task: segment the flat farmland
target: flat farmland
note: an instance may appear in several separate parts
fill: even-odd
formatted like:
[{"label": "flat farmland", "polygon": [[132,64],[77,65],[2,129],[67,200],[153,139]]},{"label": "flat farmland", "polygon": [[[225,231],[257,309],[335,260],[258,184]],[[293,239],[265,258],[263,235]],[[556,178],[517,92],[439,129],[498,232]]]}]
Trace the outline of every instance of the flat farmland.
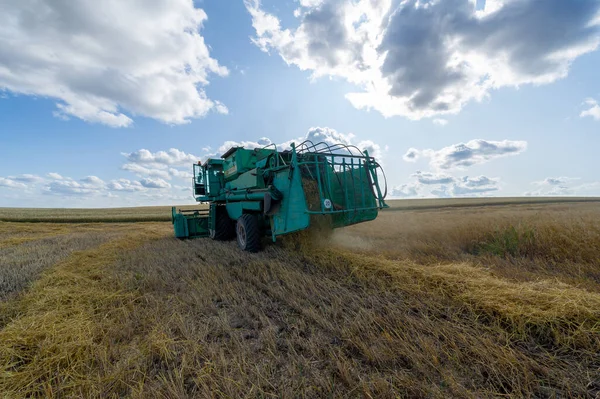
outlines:
[{"label": "flat farmland", "polygon": [[[169,221],[171,217],[171,206],[148,206],[146,207],[102,208],[0,208],[0,221],[29,222],[93,223],[146,222]],[[599,198],[581,197],[504,197],[494,198],[442,199],[421,199],[387,200],[391,210],[417,210],[445,208],[449,207],[453,208],[481,206],[523,205],[532,204],[575,203],[600,202]],[[207,205],[178,205],[177,209],[190,209],[207,208]]]},{"label": "flat farmland", "polygon": [[396,201],[374,221],[332,232],[310,231],[286,237],[274,244],[265,239],[263,252],[250,254],[239,251],[235,242],[218,242],[207,239],[179,240],[173,238],[169,207],[88,210],[0,209],[0,338],[0,391],[4,397],[121,397],[149,398],[206,397],[228,398],[305,397],[439,398],[526,397],[598,397],[600,386],[600,202],[593,199],[522,199],[426,200]]}]

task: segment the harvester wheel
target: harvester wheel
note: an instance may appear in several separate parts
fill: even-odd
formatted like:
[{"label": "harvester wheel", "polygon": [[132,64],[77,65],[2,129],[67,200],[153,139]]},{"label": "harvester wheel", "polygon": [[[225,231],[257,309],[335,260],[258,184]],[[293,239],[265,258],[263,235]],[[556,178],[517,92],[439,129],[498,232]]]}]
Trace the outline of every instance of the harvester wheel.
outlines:
[{"label": "harvester wheel", "polygon": [[260,248],[260,242],[261,236],[257,216],[250,214],[243,214],[237,221],[236,231],[238,244],[241,249],[250,252],[258,252]]},{"label": "harvester wheel", "polygon": [[234,221],[230,219],[225,209],[221,210],[217,210],[216,219],[216,224],[215,229],[210,231],[210,238],[221,241],[230,240],[234,238],[236,233]]}]

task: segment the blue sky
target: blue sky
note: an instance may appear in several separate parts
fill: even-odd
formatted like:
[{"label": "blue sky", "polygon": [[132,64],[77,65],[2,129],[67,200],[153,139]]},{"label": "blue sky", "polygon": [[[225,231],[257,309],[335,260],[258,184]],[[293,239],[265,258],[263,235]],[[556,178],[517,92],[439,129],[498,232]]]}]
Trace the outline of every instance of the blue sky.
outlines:
[{"label": "blue sky", "polygon": [[404,1],[382,0],[227,0],[156,0],[152,2],[105,2],[81,1],[78,5],[44,0],[3,3],[0,18],[0,206],[53,207],[90,207],[194,203],[188,181],[192,161],[219,154],[230,145],[282,144],[307,137],[357,144],[374,152],[385,166],[391,196],[396,198],[546,195],[600,195],[598,149],[600,145],[600,51],[600,3],[595,0],[490,0],[486,1],[454,0]]}]

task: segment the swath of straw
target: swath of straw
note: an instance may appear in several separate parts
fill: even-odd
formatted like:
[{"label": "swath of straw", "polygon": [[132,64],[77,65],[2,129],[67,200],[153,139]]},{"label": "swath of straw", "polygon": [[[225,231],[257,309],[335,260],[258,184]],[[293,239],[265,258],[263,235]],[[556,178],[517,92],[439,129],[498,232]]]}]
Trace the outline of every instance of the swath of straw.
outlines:
[{"label": "swath of straw", "polygon": [[120,253],[133,249],[164,234],[138,225],[135,233],[129,233],[93,249],[74,253],[45,273],[20,300],[14,301],[12,313],[18,315],[0,331],[0,392],[7,396],[35,396],[44,397],[56,395],[58,388],[81,395],[91,387],[90,375],[94,362],[101,358],[107,349],[99,344],[103,333],[103,321],[109,313],[134,299],[134,294],[119,291],[115,282],[106,277],[108,269],[119,257]]}]

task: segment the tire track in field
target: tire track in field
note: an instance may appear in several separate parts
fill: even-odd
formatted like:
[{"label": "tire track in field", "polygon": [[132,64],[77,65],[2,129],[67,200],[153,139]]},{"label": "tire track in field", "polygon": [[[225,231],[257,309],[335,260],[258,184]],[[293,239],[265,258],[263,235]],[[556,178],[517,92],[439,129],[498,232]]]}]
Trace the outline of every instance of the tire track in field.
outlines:
[{"label": "tire track in field", "polygon": [[[395,360],[384,360],[369,355],[369,349],[364,347],[361,342],[347,342],[347,337],[341,334],[321,317],[315,317],[311,312],[320,302],[311,299],[317,297],[321,299],[331,296],[333,292],[344,290],[343,296],[346,300],[338,304],[346,317],[339,319],[340,330],[345,325],[352,325],[354,314],[363,317],[367,328],[359,327],[354,333],[366,332],[375,343],[378,339],[377,334],[372,335],[375,330],[392,331],[401,327],[395,323],[403,318],[406,325],[412,325],[414,334],[439,334],[444,331],[445,340],[452,341],[454,337],[459,337],[457,341],[461,343],[460,335],[469,330],[480,332],[476,336],[467,338],[473,347],[489,346],[493,342],[497,343],[507,340],[506,345],[511,347],[512,356],[519,358],[521,363],[529,365],[531,370],[540,369],[536,363],[542,364],[549,361],[546,351],[539,348],[531,348],[530,352],[520,352],[514,341],[504,334],[511,334],[511,330],[507,325],[505,333],[497,329],[496,322],[480,316],[481,310],[465,308],[463,301],[447,296],[433,287],[430,293],[420,292],[421,279],[430,280],[426,273],[419,273],[410,266],[406,269],[407,275],[398,274],[398,269],[389,271],[377,261],[361,256],[357,258],[346,252],[330,251],[342,265],[331,268],[331,258],[314,259],[314,255],[319,252],[318,248],[313,248],[310,255],[300,261],[311,263],[315,281],[321,283],[315,297],[298,295],[298,291],[282,292],[282,285],[271,284],[267,281],[260,281],[259,272],[250,273],[246,280],[275,298],[300,311],[302,315],[323,327],[331,334],[341,336],[344,343],[344,352],[348,357],[359,360],[369,367],[392,365],[392,369],[403,364],[402,356]],[[342,279],[346,266],[363,269],[357,279],[352,278],[352,273],[346,276],[349,280]],[[582,355],[581,368],[591,370],[590,358]],[[555,388],[561,390],[570,387],[568,381],[560,382],[557,376]],[[289,252],[289,259],[296,258],[299,254]],[[300,304],[289,302],[299,298],[303,300]],[[408,285],[405,290],[397,285],[403,283]],[[392,295],[386,294],[384,290],[392,290]],[[394,291],[393,286],[399,287],[399,291]],[[409,336],[404,336],[403,340],[409,340]],[[560,360],[557,365],[565,366]],[[371,277],[364,274],[371,272]],[[370,304],[368,298],[374,299]]]},{"label": "tire track in field", "polygon": [[0,339],[0,391],[9,397],[87,396],[85,389],[89,386],[90,378],[87,374],[91,365],[104,356],[106,349],[99,344],[107,314],[131,300],[131,294],[120,292],[118,287],[107,272],[123,253],[139,247],[149,240],[160,237],[165,233],[138,228],[120,232],[107,241],[93,248],[74,252],[48,270],[20,297],[3,305],[12,318],[3,320]]}]

